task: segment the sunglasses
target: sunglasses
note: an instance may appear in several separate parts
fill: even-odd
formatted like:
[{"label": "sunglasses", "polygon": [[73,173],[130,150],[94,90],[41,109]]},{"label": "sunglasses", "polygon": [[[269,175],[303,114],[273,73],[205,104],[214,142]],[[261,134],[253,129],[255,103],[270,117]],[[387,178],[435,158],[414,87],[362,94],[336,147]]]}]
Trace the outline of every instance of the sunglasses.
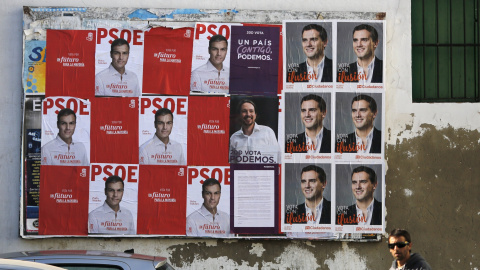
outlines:
[{"label": "sunglasses", "polygon": [[396,245],[398,248],[402,248],[409,244],[409,242],[407,241],[405,242],[398,242],[390,244],[390,242],[388,245],[389,249],[394,249]]}]

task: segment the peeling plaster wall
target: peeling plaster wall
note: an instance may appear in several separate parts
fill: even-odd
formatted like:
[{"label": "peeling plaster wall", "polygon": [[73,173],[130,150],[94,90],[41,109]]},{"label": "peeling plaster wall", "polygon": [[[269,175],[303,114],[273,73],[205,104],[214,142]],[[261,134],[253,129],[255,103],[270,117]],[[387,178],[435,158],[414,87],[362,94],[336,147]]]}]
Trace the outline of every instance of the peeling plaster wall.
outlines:
[{"label": "peeling plaster wall", "polygon": [[[480,254],[478,245],[480,217],[480,166],[476,165],[480,152],[480,126],[479,103],[445,104],[412,104],[411,99],[411,64],[410,1],[406,0],[294,0],[274,1],[241,0],[209,1],[179,0],[174,2],[157,0],[144,1],[106,0],[100,2],[92,0],[72,0],[68,5],[83,7],[116,7],[232,9],[323,11],[387,12],[387,44],[386,147],[387,169],[386,182],[387,232],[396,227],[407,228],[412,234],[414,244],[413,250],[422,254],[434,269],[480,269]],[[387,269],[392,259],[384,242],[376,243],[298,241],[273,240],[269,241],[172,239],[86,239],[82,238],[27,240],[19,238],[19,224],[21,118],[22,6],[64,6],[67,2],[56,0],[32,1],[20,0],[5,0],[0,2],[0,76],[2,84],[0,98],[0,117],[2,126],[0,136],[0,252],[46,249],[105,249],[122,251],[131,248],[140,253],[166,256],[171,264],[180,269]]]}]

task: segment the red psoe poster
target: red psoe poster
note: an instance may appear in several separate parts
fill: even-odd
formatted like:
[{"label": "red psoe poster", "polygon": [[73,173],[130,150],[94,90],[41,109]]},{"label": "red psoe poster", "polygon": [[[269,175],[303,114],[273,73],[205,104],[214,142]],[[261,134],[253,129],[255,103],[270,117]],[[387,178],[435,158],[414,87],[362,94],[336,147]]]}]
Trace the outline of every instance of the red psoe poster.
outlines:
[{"label": "red psoe poster", "polygon": [[138,98],[96,98],[92,103],[92,118],[91,148],[92,152],[91,156],[92,163],[113,163],[138,164]]},{"label": "red psoe poster", "polygon": [[139,169],[137,164],[112,164],[105,163],[101,164],[91,164],[91,174],[89,187],[88,210],[88,234],[104,234],[127,235],[136,234],[137,213],[139,174]]},{"label": "red psoe poster", "polygon": [[39,235],[87,235],[88,204],[89,168],[84,166],[42,166],[40,185],[41,194],[40,196],[39,231]]},{"label": "red psoe poster", "polygon": [[47,56],[46,77],[46,88],[45,93],[46,97],[55,96],[72,96],[82,98],[89,98],[93,97],[95,84],[95,31],[89,30],[47,30],[47,47],[49,47]]},{"label": "red psoe poster", "polygon": [[229,125],[230,99],[227,97],[217,97],[191,96],[189,99],[189,108],[190,108],[188,133],[189,149],[188,147],[189,165],[202,166],[228,166]]},{"label": "red psoe poster", "polygon": [[143,84],[145,93],[176,95],[188,95],[190,82],[191,65],[194,28],[180,28],[176,29],[161,27],[156,27],[145,33],[144,60],[144,79]]},{"label": "red psoe poster", "polygon": [[138,196],[138,217],[142,217],[138,219],[138,234],[185,235],[186,210],[187,176],[186,166],[158,166],[140,165],[141,184],[139,185]]}]

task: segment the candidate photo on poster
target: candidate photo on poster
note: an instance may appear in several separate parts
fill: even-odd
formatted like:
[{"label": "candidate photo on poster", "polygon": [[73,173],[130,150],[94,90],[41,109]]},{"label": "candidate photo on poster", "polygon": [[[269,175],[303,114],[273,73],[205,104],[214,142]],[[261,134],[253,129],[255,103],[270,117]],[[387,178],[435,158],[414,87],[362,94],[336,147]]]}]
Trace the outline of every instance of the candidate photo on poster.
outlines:
[{"label": "candidate photo on poster", "polygon": [[[230,216],[227,212],[220,210],[219,203],[225,201],[229,201],[230,197],[229,186],[226,190],[224,185],[222,185],[216,178],[210,178],[203,180],[202,186],[198,185],[202,190],[194,190],[201,193],[202,199],[199,201],[202,202],[201,206],[188,215],[186,221],[186,236],[212,237],[231,237],[234,235],[230,233]],[[224,210],[229,208],[229,202],[227,207],[223,206]],[[224,187],[222,191],[222,186]]]},{"label": "candidate photo on poster", "polygon": [[89,212],[88,219],[88,230],[89,234],[136,234],[135,223],[132,213],[124,204],[120,205],[125,191],[125,185],[123,179],[116,175],[111,175],[105,182],[105,186],[104,190],[105,196],[105,200],[102,205]]},{"label": "candidate photo on poster", "polygon": [[173,113],[167,108],[161,108],[155,113],[154,118],[155,133],[152,139],[149,140],[140,146],[139,151],[139,164],[156,165],[186,165],[186,159],[182,145],[170,137],[174,123]]},{"label": "candidate photo on poster", "polygon": [[285,224],[331,224],[331,187],[332,171],[331,164],[325,163],[326,164],[292,163],[287,163],[285,169]]},{"label": "candidate photo on poster", "polygon": [[336,121],[335,125],[336,129],[336,153],[351,153],[374,154],[381,154],[382,150],[383,139],[382,135],[383,99],[381,93],[343,93],[336,93]]},{"label": "candidate photo on poster", "polygon": [[229,94],[230,66],[230,53],[231,31],[231,24],[227,23],[202,23],[195,24],[195,34],[193,44],[192,66],[191,67],[192,71],[190,83],[190,92],[202,94]]},{"label": "candidate photo on poster", "polygon": [[286,77],[286,82],[295,83],[301,82],[306,83],[329,83],[333,82],[333,62],[332,64],[333,55],[332,48],[334,44],[332,33],[332,23],[319,21],[307,21],[303,22],[285,22],[286,56],[286,66],[287,72]]},{"label": "candidate photo on poster", "polygon": [[42,161],[42,165],[76,166],[86,166],[89,164],[89,160],[85,145],[81,142],[76,142],[72,139],[75,132],[77,118],[75,112],[69,108],[65,108],[60,110],[57,116],[57,123],[58,133],[55,139],[44,145],[41,150]]},{"label": "candidate photo on poster", "polygon": [[337,22],[337,39],[338,43],[337,54],[337,65],[338,67],[337,82],[342,83],[359,83],[363,84],[376,83],[383,83],[383,70],[384,48],[383,23],[365,21],[365,22],[360,21],[358,22]]},{"label": "candidate photo on poster", "polygon": [[358,163],[354,164],[336,164],[336,225],[382,225],[384,219],[382,214],[383,210],[382,202],[384,197],[382,191],[384,182],[383,177],[383,170],[381,164],[363,164]]},{"label": "candidate photo on poster", "polygon": [[112,96],[133,97],[137,97],[141,95],[141,90],[137,74],[131,70],[126,69],[130,54],[130,45],[124,38],[119,38],[112,41],[110,53],[111,61],[109,67],[96,74],[95,79],[95,96]]},{"label": "candidate photo on poster", "polygon": [[205,64],[192,71],[191,78],[191,92],[198,93],[218,93],[229,94],[229,79],[230,71],[228,66],[224,63],[228,50],[228,41],[223,35],[213,35],[209,41],[208,50],[209,58]]},{"label": "candidate photo on poster", "polygon": [[285,145],[285,153],[331,153],[331,112],[333,111],[331,107],[331,93],[315,92],[317,93],[305,93],[285,93],[285,136],[286,140]]},{"label": "candidate photo on poster", "polygon": [[230,136],[229,159],[230,163],[281,163],[280,152],[280,148],[278,142],[278,98],[270,97],[248,96],[242,96],[232,95],[230,101]]},{"label": "candidate photo on poster", "polygon": [[188,111],[188,97],[182,96],[150,96],[140,98],[139,131],[139,156],[138,160],[139,164],[152,165],[187,165],[187,135],[188,123],[187,119]]}]

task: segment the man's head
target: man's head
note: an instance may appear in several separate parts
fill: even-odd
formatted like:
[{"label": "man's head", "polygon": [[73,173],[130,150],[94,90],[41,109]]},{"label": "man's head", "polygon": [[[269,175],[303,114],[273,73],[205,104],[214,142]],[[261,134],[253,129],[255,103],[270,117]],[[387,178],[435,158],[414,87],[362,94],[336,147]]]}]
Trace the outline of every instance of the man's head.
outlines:
[{"label": "man's head", "polygon": [[354,169],[351,176],[352,190],[353,194],[358,202],[369,202],[373,199],[373,195],[375,190],[377,186],[377,178],[376,174],[374,170],[368,167],[364,166],[359,166]]},{"label": "man's head", "polygon": [[213,214],[217,213],[217,206],[219,202],[221,195],[221,186],[218,180],[217,180],[213,178],[210,178],[205,180],[202,186],[202,196],[204,200],[204,206],[207,210]]},{"label": "man's head", "polygon": [[373,128],[374,120],[377,114],[377,105],[375,100],[370,96],[363,94],[355,96],[352,100],[351,106],[352,110],[352,119],[355,126],[358,130],[369,130]]},{"label": "man's head", "polygon": [[119,203],[121,202],[123,196],[124,190],[124,183],[122,178],[118,176],[114,175],[108,177],[105,183],[105,188],[106,202],[113,210],[118,211],[119,207]]},{"label": "man's head", "polygon": [[237,108],[238,113],[239,113],[242,125],[242,127],[248,127],[254,125],[256,120],[257,115],[256,112],[256,106],[254,102],[250,100],[246,99],[242,100],[241,100]]},{"label": "man's head", "polygon": [[378,33],[376,29],[370,25],[362,24],[355,27],[353,31],[353,49],[355,53],[359,59],[373,59],[375,50],[378,45]]},{"label": "man's head", "polygon": [[156,136],[166,144],[165,139],[168,143],[169,136],[171,133],[173,126],[173,115],[171,111],[169,109],[165,108],[160,108],[155,114],[155,119],[154,124],[156,131]]},{"label": "man's head", "polygon": [[325,100],[321,97],[314,94],[310,94],[303,97],[301,101],[301,118],[304,125],[306,129],[313,130],[321,129],[323,126],[323,121],[326,116],[327,111],[326,108],[326,104]]},{"label": "man's head", "polygon": [[111,48],[110,55],[112,59],[112,66],[119,72],[123,74],[124,70],[125,72],[125,67],[128,61],[129,55],[129,48],[130,50],[129,43],[124,39],[121,38],[114,40],[111,45]]},{"label": "man's head", "polygon": [[406,230],[400,229],[394,229],[390,234],[388,241],[388,245],[391,255],[396,259],[400,266],[404,265],[410,256],[412,245],[410,234]]},{"label": "man's head", "polygon": [[316,203],[318,204],[323,197],[323,192],[327,184],[326,175],[325,171],[321,168],[315,165],[308,165],[302,169],[301,176],[301,188],[306,200]]},{"label": "man's head", "polygon": [[328,43],[327,33],[325,29],[321,26],[316,24],[310,24],[305,26],[302,30],[302,44],[303,50],[308,59],[314,60],[318,60],[322,59],[324,55],[324,51]]},{"label": "man's head", "polygon": [[71,143],[73,134],[74,134],[76,126],[76,116],[74,111],[68,108],[61,109],[57,116],[57,127],[59,130],[58,136],[65,142],[69,144]]},{"label": "man's head", "polygon": [[228,47],[228,42],[227,40],[224,36],[220,35],[215,35],[210,38],[209,43],[209,47],[208,49],[210,57],[209,59],[212,64],[213,65],[218,69],[222,68],[223,66],[223,62],[225,59],[227,53]]}]

